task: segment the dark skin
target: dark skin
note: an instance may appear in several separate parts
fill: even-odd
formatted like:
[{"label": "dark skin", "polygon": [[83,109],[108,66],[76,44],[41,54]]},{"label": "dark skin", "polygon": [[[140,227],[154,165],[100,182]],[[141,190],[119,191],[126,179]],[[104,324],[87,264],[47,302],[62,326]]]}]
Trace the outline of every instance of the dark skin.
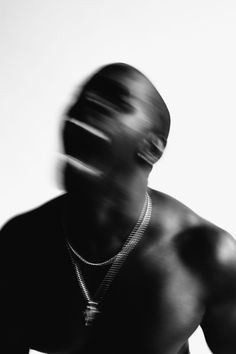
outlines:
[{"label": "dark skin", "polygon": [[[2,257],[8,265],[2,286],[4,318],[3,332],[8,333],[3,336],[2,345],[5,353],[28,353],[30,348],[53,354],[131,353],[150,354],[188,354],[187,340],[200,324],[211,351],[217,354],[236,354],[236,241],[224,231],[203,219],[181,203],[162,193],[147,188],[147,181],[151,168],[150,159],[140,159],[140,148],[143,156],[148,152],[142,148],[152,145],[142,143],[151,130],[162,137],[167,137],[168,133],[166,122],[158,122],[159,132],[149,113],[141,100],[132,98],[135,109],[131,112],[119,112],[108,105],[106,112],[97,106],[79,109],[79,115],[68,113],[63,136],[66,154],[78,160],[76,165],[69,157],[65,170],[65,180],[66,194],[35,210],[15,218],[5,226],[2,232],[3,250],[11,249],[11,261],[4,250]],[[90,261],[99,262],[111,257],[119,251],[142,210],[146,190],[151,197],[153,206],[151,219],[144,236],[129,256],[112,284],[100,306],[101,311],[91,327],[85,328],[83,314],[86,303],[76,279],[65,242],[66,237],[78,252]],[[87,139],[92,139],[97,131],[89,132],[71,122],[71,118],[100,129],[110,137],[112,143],[100,147],[98,142],[95,151],[105,148],[102,160],[91,152],[86,156],[78,143],[76,150],[70,149],[71,129]],[[131,69],[130,73],[111,70],[102,75],[121,83],[130,91],[136,93],[136,98],[144,97],[148,90],[148,82]],[[93,294],[109,267],[92,267],[80,263],[87,287]],[[89,93],[97,85],[85,87],[85,94]],[[159,159],[161,151],[152,151]],[[157,103],[161,108],[162,103],[158,96]],[[100,98],[108,97],[100,93]]]}]

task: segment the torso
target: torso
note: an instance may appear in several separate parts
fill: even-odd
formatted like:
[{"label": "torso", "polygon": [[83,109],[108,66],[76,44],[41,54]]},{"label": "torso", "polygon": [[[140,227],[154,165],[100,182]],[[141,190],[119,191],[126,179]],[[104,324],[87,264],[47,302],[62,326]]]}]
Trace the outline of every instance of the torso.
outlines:
[{"label": "torso", "polygon": [[[56,214],[44,213],[45,219],[36,225],[37,213],[33,217],[34,221],[27,231],[27,249],[23,251],[27,260],[19,271],[25,275],[25,279],[19,279],[14,283],[12,291],[19,293],[17,311],[23,314],[25,336],[31,348],[51,354],[92,354],[96,352],[118,354],[188,354],[187,340],[201,322],[205,308],[205,291],[201,277],[193,268],[184,257],[182,250],[181,234],[185,235],[200,224],[200,219],[188,210],[181,206],[172,217],[173,202],[163,201],[170,212],[162,211],[157,205],[157,199],[166,198],[154,192],[152,196],[153,202],[153,213],[149,227],[143,238],[129,256],[116,277],[100,305],[101,312],[96,319],[92,327],[85,327],[83,313],[86,303],[76,278],[75,273]],[[89,289],[96,288],[106,273],[107,266],[95,268],[83,265],[82,270]]]}]

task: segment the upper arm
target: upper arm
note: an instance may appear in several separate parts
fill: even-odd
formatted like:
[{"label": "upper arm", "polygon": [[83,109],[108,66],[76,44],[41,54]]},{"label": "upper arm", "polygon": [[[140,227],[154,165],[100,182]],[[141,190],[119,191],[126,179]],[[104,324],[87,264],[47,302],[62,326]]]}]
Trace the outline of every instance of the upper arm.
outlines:
[{"label": "upper arm", "polygon": [[217,303],[209,307],[206,312],[203,320],[201,326],[203,330],[205,338],[210,348],[214,354],[236,354],[236,301],[231,302]]},{"label": "upper arm", "polygon": [[211,253],[207,271],[206,280],[207,294],[206,311],[201,325],[207,342],[213,353],[220,354],[236,354],[236,241],[231,236],[224,232],[216,233],[214,246]]},{"label": "upper arm", "polygon": [[15,233],[14,222],[9,222],[4,226],[0,232],[0,246],[1,244],[0,253],[0,352],[6,354],[25,354],[29,353],[29,348],[24,331],[23,320],[23,316],[21,316],[17,305],[18,297],[18,292],[13,286],[15,278],[19,278],[19,274],[17,272],[17,268],[14,264],[14,253],[12,250],[13,245],[12,242],[12,234]]}]

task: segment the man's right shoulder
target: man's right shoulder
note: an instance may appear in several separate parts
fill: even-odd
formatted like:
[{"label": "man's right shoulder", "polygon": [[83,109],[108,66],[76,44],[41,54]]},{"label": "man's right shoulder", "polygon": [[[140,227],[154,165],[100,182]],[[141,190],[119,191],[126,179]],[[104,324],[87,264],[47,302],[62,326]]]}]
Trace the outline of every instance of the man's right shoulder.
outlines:
[{"label": "man's right shoulder", "polygon": [[38,217],[42,217],[50,214],[51,215],[55,213],[61,206],[65,198],[66,194],[62,194],[47,201],[43,203],[38,206],[16,215],[8,220],[7,222],[3,224],[2,229],[3,229],[16,223],[18,224],[22,222],[33,220]]},{"label": "man's right shoulder", "polygon": [[30,231],[34,230],[33,234],[35,234],[35,231],[44,225],[49,225],[57,220],[58,220],[62,208],[63,202],[65,198],[65,193],[34,208],[22,213],[15,216],[6,221],[1,228],[0,232],[0,236],[1,244],[9,243],[17,241],[19,238],[22,242],[25,238],[25,237]]}]

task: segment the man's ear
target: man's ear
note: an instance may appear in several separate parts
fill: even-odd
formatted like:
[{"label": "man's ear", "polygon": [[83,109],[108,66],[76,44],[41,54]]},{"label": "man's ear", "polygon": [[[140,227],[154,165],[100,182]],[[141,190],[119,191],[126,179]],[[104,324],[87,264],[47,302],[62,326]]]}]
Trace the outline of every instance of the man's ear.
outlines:
[{"label": "man's ear", "polygon": [[153,164],[159,160],[163,153],[166,145],[166,139],[161,135],[150,132],[142,140],[138,147],[138,149],[137,154],[138,158],[152,166]]}]

